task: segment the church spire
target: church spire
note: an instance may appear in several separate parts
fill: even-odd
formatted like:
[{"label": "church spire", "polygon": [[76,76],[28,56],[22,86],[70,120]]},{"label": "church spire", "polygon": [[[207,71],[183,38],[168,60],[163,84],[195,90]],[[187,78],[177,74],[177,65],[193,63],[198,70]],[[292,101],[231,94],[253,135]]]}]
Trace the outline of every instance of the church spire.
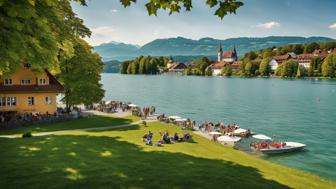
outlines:
[{"label": "church spire", "polygon": [[221,41],[218,49],[218,62],[221,62],[222,60],[222,52],[223,54],[222,50],[222,46]]}]

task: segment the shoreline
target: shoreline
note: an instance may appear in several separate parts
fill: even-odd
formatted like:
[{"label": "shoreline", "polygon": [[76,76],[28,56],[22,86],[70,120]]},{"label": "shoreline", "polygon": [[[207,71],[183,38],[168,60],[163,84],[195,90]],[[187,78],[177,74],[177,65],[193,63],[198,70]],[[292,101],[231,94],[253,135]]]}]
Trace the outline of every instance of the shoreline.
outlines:
[{"label": "shoreline", "polygon": [[111,73],[105,72],[100,74],[104,74],[113,75],[134,76],[167,76],[186,77],[195,77],[214,78],[233,78],[250,79],[259,78],[268,79],[272,79],[291,80],[316,80],[320,81],[321,80],[325,81],[327,80],[332,81],[336,81],[336,78],[317,77],[304,77],[300,78],[292,77],[271,76],[267,77],[263,76],[250,77],[242,76],[238,76],[234,75],[230,76],[212,76],[194,75],[189,75],[179,74],[181,75],[175,74],[169,74],[171,75],[163,74],[123,74],[115,72],[109,72]]}]

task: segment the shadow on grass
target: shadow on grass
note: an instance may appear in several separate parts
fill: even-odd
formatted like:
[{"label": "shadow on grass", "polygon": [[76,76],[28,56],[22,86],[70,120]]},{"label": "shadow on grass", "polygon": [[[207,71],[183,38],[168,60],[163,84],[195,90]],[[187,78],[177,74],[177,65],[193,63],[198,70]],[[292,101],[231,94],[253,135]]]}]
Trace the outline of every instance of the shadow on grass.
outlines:
[{"label": "shadow on grass", "polygon": [[290,188],[286,186],[271,180],[265,179],[255,168],[238,165],[228,161],[200,158],[180,153],[173,153],[162,151],[145,151],[139,146],[124,141],[120,141],[119,138],[87,136],[46,136],[35,138],[9,140],[11,139],[0,139],[0,144],[7,147],[0,149],[0,160],[2,164],[0,171],[1,176],[0,185],[4,188],[44,188],[46,187],[59,188],[165,188],[169,189],[176,188],[208,188],[210,189],[219,188]]},{"label": "shadow on grass", "polygon": [[4,130],[0,130],[0,135],[17,134],[21,134],[25,132],[45,132],[54,131],[65,130],[78,129],[85,128],[98,127],[102,127],[118,125],[122,125],[129,124],[133,122],[132,118],[126,117],[119,117],[101,116],[97,116],[93,115],[93,116],[86,117],[68,121],[61,122],[50,124],[41,124],[28,126],[20,127],[14,129]]}]

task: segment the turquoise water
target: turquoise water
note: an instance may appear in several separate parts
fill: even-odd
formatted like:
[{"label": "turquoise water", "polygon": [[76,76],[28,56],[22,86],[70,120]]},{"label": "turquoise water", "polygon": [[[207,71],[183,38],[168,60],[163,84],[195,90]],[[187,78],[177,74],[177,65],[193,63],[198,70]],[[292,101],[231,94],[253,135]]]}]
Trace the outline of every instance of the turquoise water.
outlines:
[{"label": "turquoise water", "polygon": [[294,80],[270,79],[255,78],[251,79],[233,78],[178,76],[148,76],[140,75],[136,76],[115,74],[103,74],[102,80],[106,94],[106,99],[129,101],[142,106],[147,105],[154,105],[158,112],[190,118],[200,121],[224,121],[224,123],[237,123],[243,128],[248,128],[258,133],[266,134],[270,136],[274,134],[279,139],[304,143],[308,146],[306,151],[287,155],[267,157],[271,161],[309,171],[327,178],[336,180],[336,125],[336,81]]}]

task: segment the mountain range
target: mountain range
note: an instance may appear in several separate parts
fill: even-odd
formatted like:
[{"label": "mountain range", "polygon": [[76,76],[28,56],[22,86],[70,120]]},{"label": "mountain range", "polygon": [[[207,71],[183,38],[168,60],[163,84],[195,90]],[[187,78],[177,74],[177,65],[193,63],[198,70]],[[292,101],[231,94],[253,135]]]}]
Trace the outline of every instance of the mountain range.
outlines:
[{"label": "mountain range", "polygon": [[[299,44],[315,42],[322,42],[335,41],[335,39],[324,37],[309,37],[283,36],[270,36],[268,37],[247,37],[231,38],[223,40],[208,37],[197,40],[190,39],[182,37],[159,39],[154,40],[142,46],[135,45],[115,42],[105,43],[94,47],[94,51],[101,55],[104,61],[115,60],[121,61],[131,59],[141,55],[148,56],[177,56],[182,57],[205,56],[216,57],[217,49],[221,42],[224,51],[232,48],[235,46],[237,50],[238,56],[242,56],[247,52],[277,46],[277,47],[289,44]],[[187,60],[189,58],[182,58]]]}]

